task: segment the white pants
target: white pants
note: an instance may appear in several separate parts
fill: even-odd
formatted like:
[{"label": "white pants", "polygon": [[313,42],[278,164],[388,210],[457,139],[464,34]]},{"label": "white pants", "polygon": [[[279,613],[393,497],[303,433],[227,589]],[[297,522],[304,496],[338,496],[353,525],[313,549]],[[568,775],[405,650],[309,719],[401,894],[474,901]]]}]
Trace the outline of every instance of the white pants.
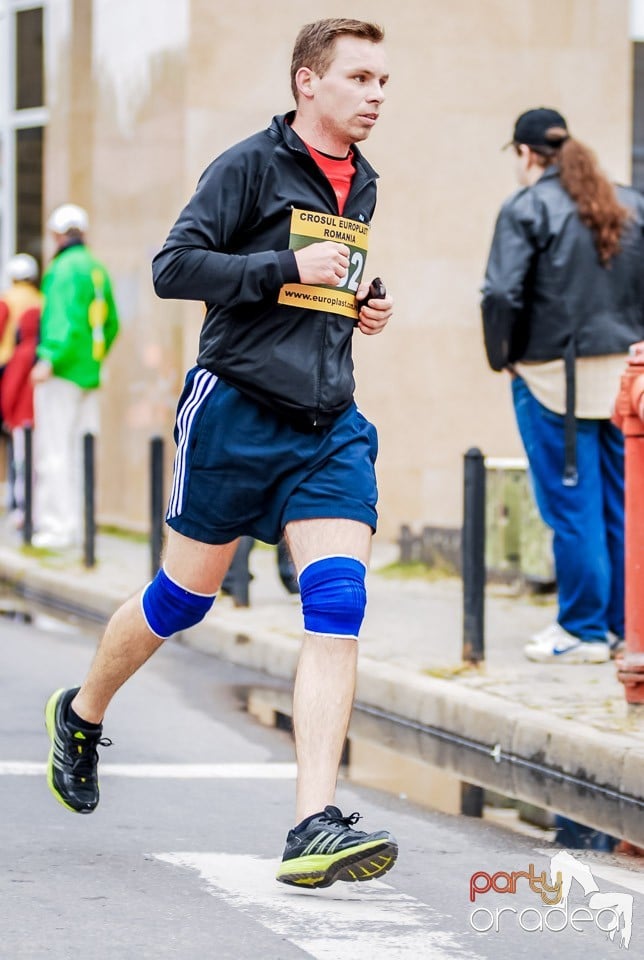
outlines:
[{"label": "white pants", "polygon": [[70,381],[55,377],[35,386],[34,394],[35,418],[34,439],[34,525],[38,533],[44,533],[64,543],[75,544],[82,542],[83,518],[83,437],[85,433],[97,434],[99,427],[98,390],[85,390]]}]

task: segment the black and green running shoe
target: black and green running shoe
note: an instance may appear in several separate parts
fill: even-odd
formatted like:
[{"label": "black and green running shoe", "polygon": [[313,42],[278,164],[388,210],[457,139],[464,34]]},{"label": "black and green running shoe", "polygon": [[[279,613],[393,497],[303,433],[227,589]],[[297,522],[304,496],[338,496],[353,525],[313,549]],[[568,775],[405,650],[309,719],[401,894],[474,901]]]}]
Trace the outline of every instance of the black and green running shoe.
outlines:
[{"label": "black and green running shoe", "polygon": [[98,753],[97,746],[111,746],[111,740],[102,737],[102,728],[92,731],[72,725],[67,719],[67,708],[76,695],[79,688],[57,690],[48,700],[45,710],[46,727],[52,744],[48,758],[47,777],[48,785],[55,798],[66,808],[78,813],[87,814],[93,812],[99,801],[99,790],[97,774]]},{"label": "black and green running shoe", "polygon": [[327,887],[336,881],[367,881],[381,876],[393,867],[397,857],[398,846],[394,837],[385,830],[369,834],[352,828],[361,817],[355,812],[345,817],[336,806],[326,806],[324,811],[307,818],[288,833],[285,851],[276,878],[280,882],[304,888],[316,888]]}]

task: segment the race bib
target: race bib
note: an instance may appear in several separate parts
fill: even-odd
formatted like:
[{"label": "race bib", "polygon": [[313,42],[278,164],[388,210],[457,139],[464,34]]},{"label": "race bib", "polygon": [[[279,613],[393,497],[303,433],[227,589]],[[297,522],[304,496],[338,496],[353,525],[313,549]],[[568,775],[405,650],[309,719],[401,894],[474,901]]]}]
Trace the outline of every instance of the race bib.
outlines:
[{"label": "race bib", "polygon": [[282,285],[278,299],[278,303],[309,309],[334,313],[357,319],[355,296],[362,277],[368,248],[369,226],[357,221],[330,214],[294,209],[292,213],[289,243],[289,249],[298,250],[312,243],[330,240],[345,244],[350,249],[350,263],[348,272],[340,286],[293,283]]}]

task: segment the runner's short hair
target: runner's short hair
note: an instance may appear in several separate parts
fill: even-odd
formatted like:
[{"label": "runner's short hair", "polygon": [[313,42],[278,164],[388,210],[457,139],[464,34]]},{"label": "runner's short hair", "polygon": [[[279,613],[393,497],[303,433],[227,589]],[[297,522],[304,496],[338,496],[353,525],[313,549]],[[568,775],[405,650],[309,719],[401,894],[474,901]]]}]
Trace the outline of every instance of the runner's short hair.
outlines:
[{"label": "runner's short hair", "polygon": [[355,19],[339,18],[327,18],[303,26],[299,32],[294,45],[291,66],[291,88],[296,102],[298,98],[295,76],[301,67],[308,67],[319,76],[323,76],[332,61],[335,41],[339,36],[348,35],[378,43],[384,40],[384,29],[376,24]]}]

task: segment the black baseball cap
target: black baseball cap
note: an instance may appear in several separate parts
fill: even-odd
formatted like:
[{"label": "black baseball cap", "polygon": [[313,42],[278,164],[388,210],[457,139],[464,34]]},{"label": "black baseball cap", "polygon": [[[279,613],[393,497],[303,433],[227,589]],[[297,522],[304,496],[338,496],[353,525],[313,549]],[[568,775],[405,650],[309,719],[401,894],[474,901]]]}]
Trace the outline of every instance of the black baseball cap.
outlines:
[{"label": "black baseball cap", "polygon": [[531,147],[558,146],[567,138],[558,140],[547,139],[546,134],[548,130],[554,127],[561,128],[568,131],[565,119],[559,112],[550,108],[541,107],[529,110],[521,114],[516,121],[512,139],[505,147],[515,144],[524,144]]}]

